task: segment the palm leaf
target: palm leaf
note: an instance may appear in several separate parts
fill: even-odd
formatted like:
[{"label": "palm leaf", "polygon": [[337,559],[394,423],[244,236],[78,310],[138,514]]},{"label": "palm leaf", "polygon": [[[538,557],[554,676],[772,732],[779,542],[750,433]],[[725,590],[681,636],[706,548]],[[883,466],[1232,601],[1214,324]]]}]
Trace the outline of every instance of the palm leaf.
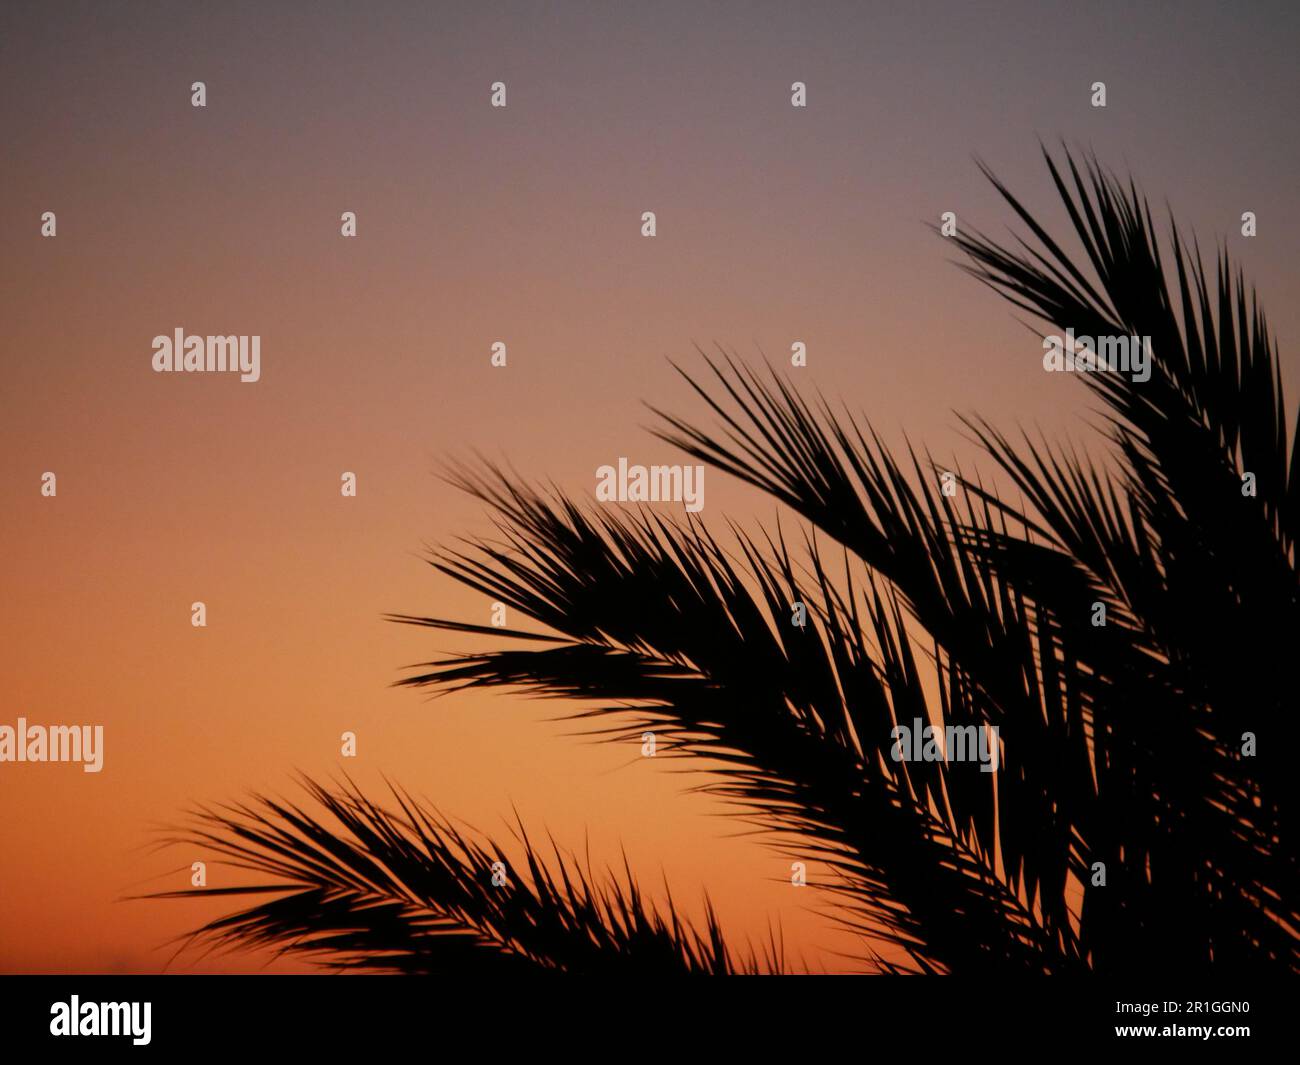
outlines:
[{"label": "palm leaf", "polygon": [[[533,846],[520,825],[513,848],[455,827],[449,820],[394,788],[395,812],[376,805],[349,782],[332,789],[306,778],[302,785],[327,819],[286,801],[257,796],[251,803],[197,810],[190,825],[176,832],[168,842],[214,851],[228,866],[274,878],[266,883],[226,888],[206,887],[158,893],[150,898],[272,897],[197,928],[190,941],[270,947],[315,958],[336,969],[451,974],[549,970],[589,974],[632,967],[638,972],[719,974],[779,969],[783,963],[775,944],[764,960],[753,955],[737,960],[726,948],[712,908],[707,906],[704,929],[698,931],[675,909],[670,896],[662,909],[647,901],[630,872],[598,884],[590,871],[552,845],[549,857]],[[512,867],[504,858],[515,851],[522,856]]]},{"label": "palm leaf", "polygon": [[[1016,968],[1067,967],[1079,961],[1065,928],[1038,925],[1014,883],[995,870],[991,778],[972,766],[900,765],[889,758],[893,726],[930,715],[898,601],[878,593],[861,608],[850,584],[847,596],[836,591],[811,543],[814,580],[803,586],[784,544],[769,539],[770,559],[737,530],[739,563],[696,521],[683,526],[645,513],[588,510],[559,493],[531,490],[489,465],[481,476],[461,466],[449,472],[455,483],[488,503],[497,514],[498,539],[435,555],[435,568],[563,634],[544,647],[455,656],[427,663],[404,683],[445,689],[501,685],[602,704],[580,716],[616,714],[624,723],[604,735],[626,740],[654,728],[684,752],[707,756],[722,778],[711,789],[745,804],[765,825],[795,835],[799,854],[827,861],[845,880],[843,891],[863,923],[910,952],[918,967],[1005,964]],[[399,616],[394,620],[455,631],[478,631],[452,619]],[[811,622],[804,631],[790,625],[791,604],[808,604]],[[879,653],[868,643],[865,620],[881,646]]]}]

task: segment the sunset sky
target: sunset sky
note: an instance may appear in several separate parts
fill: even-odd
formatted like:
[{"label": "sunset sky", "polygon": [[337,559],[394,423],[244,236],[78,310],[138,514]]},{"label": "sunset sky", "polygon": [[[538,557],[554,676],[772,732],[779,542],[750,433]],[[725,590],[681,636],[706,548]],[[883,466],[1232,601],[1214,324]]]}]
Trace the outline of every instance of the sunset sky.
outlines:
[{"label": "sunset sky", "polygon": [[[562,706],[499,693],[438,699],[392,685],[411,666],[465,641],[383,621],[385,612],[489,619],[490,604],[424,565],[424,545],[489,530],[481,508],[434,477],[438,462],[479,452],[587,495],[602,464],[686,461],[648,433],[645,403],[703,416],[668,361],[700,366],[696,345],[788,365],[792,342],[808,345],[797,381],[862,411],[887,441],[973,461],[954,410],[1089,441],[1092,405],[1076,379],[1042,372],[1040,343],[1007,304],[955,268],[956,251],[929,230],[944,210],[993,235],[1013,221],[973,162],[977,155],[1058,228],[1061,219],[1038,140],[1093,149],[1212,247],[1224,241],[1257,289],[1279,343],[1288,398],[1300,387],[1295,45],[1300,19],[1293,4],[767,4],[5,4],[0,7],[1,540],[0,723],[103,724],[105,768],[0,763],[0,972],[157,972],[173,957],[167,942],[219,910],[205,904],[120,901],[126,895],[189,886],[190,852],[153,850],[158,828],[194,804],[294,790],[293,773],[348,773],[375,795],[384,775],[473,826],[503,836],[512,817],[605,865],[627,857],[647,887],[696,908],[706,888],[737,943],[782,928],[788,950],[816,969],[842,968],[842,940],[817,893],[791,891],[788,862],[689,788],[688,766],[573,737]],[[152,372],[153,337],[186,332],[261,336],[261,380]],[[776,506],[709,470],[703,519],[772,522]],[[296,971],[309,966],[264,956],[181,954],[172,971]],[[340,758],[342,731],[358,733],[358,758]],[[342,472],[358,474],[357,498],[340,497]],[[790,107],[793,81],[807,83],[808,107]],[[358,236],[340,236],[341,212],[357,213]],[[207,603],[207,628],[191,626],[191,602]],[[1258,236],[1240,236],[1242,212],[1256,212]],[[508,107],[489,106],[495,81],[507,84]],[[507,367],[490,365],[492,342],[508,345]],[[191,107],[192,82],[206,83],[207,107]],[[40,495],[43,472],[57,473],[57,497]],[[1106,82],[1107,107],[1090,106],[1094,81]],[[642,212],[656,212],[657,236],[641,236]],[[41,237],[44,211],[56,212],[57,237]]]}]

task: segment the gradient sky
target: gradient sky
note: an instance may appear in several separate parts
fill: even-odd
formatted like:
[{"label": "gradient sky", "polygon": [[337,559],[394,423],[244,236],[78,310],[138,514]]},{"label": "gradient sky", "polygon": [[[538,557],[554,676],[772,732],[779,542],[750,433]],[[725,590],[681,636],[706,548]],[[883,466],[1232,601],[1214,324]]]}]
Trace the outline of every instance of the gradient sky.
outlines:
[{"label": "gradient sky", "polygon": [[[2,318],[0,720],[105,725],[106,768],[0,764],[0,971],[156,971],[170,959],[166,944],[211,907],[118,901],[125,894],[187,885],[190,853],[151,852],[152,829],[194,802],[292,790],[291,773],[347,770],[372,790],[383,772],[452,814],[499,835],[514,805],[529,826],[614,863],[622,846],[645,882],[693,905],[707,886],[728,933],[761,940],[774,923],[812,967],[839,968],[842,941],[812,894],[789,889],[789,861],[747,837],[670,766],[569,736],[555,706],[505,695],[429,700],[390,683],[455,640],[383,622],[383,612],[449,614],[487,623],[489,605],[421,564],[422,544],[486,529],[480,508],[434,479],[435,462],[476,449],[585,494],[602,463],[681,461],[646,432],[645,399],[687,414],[700,411],[667,363],[716,344],[785,361],[794,339],[809,345],[802,381],[861,409],[892,443],[908,438],[970,461],[953,409],[1087,440],[1088,400],[1077,380],[1041,372],[1041,348],[1004,303],[952,267],[953,252],[926,229],[944,211],[994,234],[1011,220],[971,161],[978,154],[1047,218],[1058,219],[1037,138],[1092,148],[1212,245],[1224,239],[1258,289],[1280,343],[1288,396],[1300,381],[1295,53],[1300,21],[1293,4],[393,4],[6,3],[0,7],[0,314]],[[152,373],[151,338],[174,330],[262,336],[262,381]],[[773,505],[710,474],[704,517],[771,520]],[[261,968],[266,958],[184,956],[176,971]],[[338,758],[342,730],[358,731],[359,758]],[[339,497],[341,471],[358,473],[358,498]],[[509,107],[489,108],[489,85],[507,82]],[[342,211],[358,213],[358,238],[339,237]],[[509,344],[508,368],[488,365],[494,340]],[[191,601],[207,602],[208,628],[190,626]],[[808,108],[789,106],[794,80],[808,83]],[[38,494],[43,471],[58,473],[57,499]],[[208,107],[190,107],[192,81],[207,83]],[[1244,210],[1257,212],[1258,237],[1239,236]],[[45,210],[57,212],[58,237],[39,236]],[[645,210],[657,212],[658,236],[639,236]],[[1107,83],[1108,107],[1088,104],[1096,80]]]}]

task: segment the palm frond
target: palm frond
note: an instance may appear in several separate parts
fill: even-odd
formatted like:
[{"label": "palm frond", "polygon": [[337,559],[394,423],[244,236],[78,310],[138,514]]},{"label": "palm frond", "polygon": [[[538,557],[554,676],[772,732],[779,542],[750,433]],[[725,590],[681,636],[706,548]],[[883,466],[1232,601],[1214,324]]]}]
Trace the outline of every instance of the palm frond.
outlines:
[{"label": "palm frond", "polygon": [[[653,728],[683,751],[708,757],[722,778],[710,789],[745,804],[764,824],[797,836],[801,853],[828,862],[846,881],[843,893],[863,921],[912,954],[917,965],[1003,964],[1018,968],[1067,967],[1080,961],[1063,910],[1045,925],[1036,921],[1015,882],[994,868],[992,777],[973,767],[926,763],[905,766],[890,759],[894,726],[932,718],[898,600],[877,591],[861,605],[851,583],[840,593],[811,542],[812,580],[798,573],[783,540],[768,538],[766,553],[737,529],[737,561],[696,521],[683,525],[641,512],[588,509],[559,493],[530,489],[489,464],[483,474],[453,466],[449,476],[496,511],[498,538],[434,556],[435,568],[566,636],[543,647],[467,654],[427,663],[403,683],[447,689],[502,685],[600,704],[579,717],[616,715],[622,722],[605,735],[626,740]],[[399,616],[393,620],[456,631],[475,631],[452,619]],[[801,630],[790,623],[794,603],[808,607],[809,624]]]},{"label": "palm frond", "polygon": [[[1098,282],[1091,285],[1002,183],[988,176],[1040,243],[1014,252],[977,233],[959,239],[977,277],[1041,319],[1084,335],[1150,336],[1154,359],[1150,381],[1112,372],[1081,376],[1106,406],[1119,471],[1113,475],[1086,469],[1077,456],[1025,457],[987,423],[968,421],[982,445],[1028,499],[1052,540],[1086,568],[1103,598],[1117,606],[1117,630],[1142,657],[1142,682],[1097,698],[1100,734],[1142,753],[1120,790],[1137,823],[1162,822],[1174,838],[1159,849],[1180,868],[1199,904],[1193,912],[1171,910],[1170,938],[1189,920],[1204,927],[1218,959],[1265,957],[1294,966],[1298,877],[1287,753],[1280,731],[1291,701],[1288,682],[1279,668],[1300,631],[1300,576],[1296,569],[1297,436],[1283,398],[1276,347],[1256,298],[1222,250],[1212,281],[1194,242],[1191,250],[1170,221],[1174,284],[1164,266],[1149,208],[1131,181],[1127,187],[1090,159],[1061,168],[1044,152],[1051,175]],[[1033,560],[1017,545],[1000,544],[997,564],[1004,577],[1021,586],[1032,579]],[[1241,757],[1246,733],[1260,738],[1257,754]],[[1242,488],[1247,474],[1254,478],[1254,495]]]},{"label": "palm frond", "polygon": [[312,957],[337,970],[459,974],[523,971],[556,971],[590,974],[632,968],[638,973],[689,974],[778,971],[784,962],[776,951],[738,958],[728,951],[711,905],[706,907],[704,928],[696,929],[675,907],[670,895],[661,907],[646,899],[629,870],[598,883],[590,870],[552,844],[549,856],[533,845],[520,825],[511,846],[456,827],[443,816],[393,787],[396,810],[384,809],[365,797],[351,782],[332,788],[306,778],[302,784],[325,818],[284,800],[256,796],[250,803],[202,809],[168,841],[213,852],[227,865],[273,878],[267,882],[237,887],[204,887],[157,893],[150,898],[271,897],[201,926],[190,939],[217,945],[263,946]]}]

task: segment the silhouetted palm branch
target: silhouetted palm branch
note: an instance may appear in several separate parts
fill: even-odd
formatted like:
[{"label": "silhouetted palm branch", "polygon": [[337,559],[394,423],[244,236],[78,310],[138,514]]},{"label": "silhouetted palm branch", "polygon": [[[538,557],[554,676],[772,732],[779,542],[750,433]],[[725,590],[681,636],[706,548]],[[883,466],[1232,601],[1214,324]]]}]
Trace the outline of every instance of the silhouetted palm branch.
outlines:
[{"label": "silhouetted palm branch", "polygon": [[[203,925],[189,939],[219,945],[264,945],[319,958],[333,968],[412,973],[447,973],[549,970],[590,974],[632,966],[638,972],[721,974],[758,971],[759,962],[752,954],[738,961],[726,948],[711,906],[701,933],[677,913],[670,896],[662,910],[646,900],[629,871],[598,886],[589,870],[553,847],[550,860],[532,845],[521,825],[513,848],[458,829],[442,816],[395,789],[396,812],[380,808],[349,783],[331,789],[307,778],[303,787],[337,825],[331,825],[291,803],[259,796],[250,804],[201,809],[169,842],[213,850],[228,866],[274,877],[273,882],[235,887],[206,887],[153,894],[152,898],[272,896],[269,900]],[[763,962],[769,972],[782,966],[775,942]],[[508,859],[516,850],[523,855],[516,868]]]},{"label": "silhouetted palm branch", "polygon": [[[1080,374],[1101,403],[1112,453],[1101,463],[1046,443],[1021,451],[991,425],[970,417],[965,423],[1024,501],[1015,507],[973,475],[955,497],[940,491],[935,463],[911,451],[899,461],[863,421],[723,356],[687,380],[719,419],[708,429],[662,412],[661,438],[771,495],[813,525],[797,564],[780,529],[724,547],[699,522],[581,504],[556,490],[536,490],[491,465],[450,467],[449,479],[494,510],[499,536],[435,553],[436,568],[545,627],[542,633],[490,628],[450,619],[397,616],[398,621],[510,641],[515,646],[433,660],[404,682],[443,690],[505,686],[586,703],[575,715],[608,740],[636,740],[652,729],[672,754],[703,756],[713,790],[736,803],[789,853],[826,862],[846,921],[893,943],[917,971],[1132,971],[1220,966],[1297,971],[1297,872],[1285,762],[1286,659],[1300,629],[1296,552],[1300,459],[1264,317],[1222,254],[1214,283],[1175,231],[1171,287],[1145,200],[1089,161],[1060,168],[1044,153],[1087,263],[1081,267],[986,169],[1035,240],[1010,250],[976,232],[956,238],[973,274],[1026,312],[1083,336],[1150,336],[1154,362],[1147,382],[1109,373]],[[407,921],[398,884],[383,880],[367,897],[269,919],[264,905],[204,929],[234,939],[366,955],[352,928],[331,940],[362,905],[380,905],[392,955],[413,956],[424,925]],[[998,772],[965,761],[895,761],[893,727],[916,720],[1001,733]],[[369,859],[388,836],[354,828],[355,848],[336,852],[323,835],[312,842],[327,855],[291,867],[300,893],[338,890],[340,867]],[[713,921],[702,936],[669,922],[655,941],[685,969],[728,969]],[[527,915],[577,935],[572,898],[537,892]],[[432,878],[421,896],[429,914],[455,914],[463,884]],[[518,950],[536,963],[571,968],[564,934]],[[300,822],[301,813],[270,805],[254,838]],[[657,955],[613,930],[619,959]],[[217,821],[209,842],[229,841],[247,826]],[[589,906],[583,937],[617,911]],[[504,923],[490,926],[500,943],[522,934]],[[824,537],[837,543],[838,566],[824,564]],[[291,870],[257,858],[253,866],[283,878]],[[791,625],[793,604],[807,606],[807,626]],[[1257,754],[1242,756],[1244,733],[1256,736]],[[1095,603],[1105,604],[1106,625],[1093,624]],[[1105,864],[1106,886],[1093,886],[1096,865]]]},{"label": "silhouetted palm branch", "polygon": [[[506,650],[439,661],[405,683],[449,687],[514,686],[550,695],[605,701],[627,726],[612,735],[632,739],[650,728],[685,750],[709,756],[722,781],[712,789],[745,802],[771,827],[790,831],[798,840],[797,856],[822,858],[844,877],[843,892],[868,926],[909,950],[919,946],[923,930],[951,926],[944,957],[914,955],[917,966],[996,960],[1030,966],[1055,949],[1059,965],[1070,964],[1070,946],[1052,946],[1012,887],[995,874],[984,837],[944,800],[953,791],[968,796],[989,829],[992,821],[992,780],[975,767],[925,763],[881,765],[893,724],[927,714],[919,673],[898,601],[877,591],[861,602],[846,574],[846,593],[835,592],[813,544],[811,587],[801,585],[785,545],[771,545],[771,561],[738,530],[743,570],[696,521],[686,526],[642,513],[586,510],[557,494],[548,498],[494,471],[480,478],[461,468],[452,479],[497,510],[503,545],[478,541],[475,554],[448,551],[435,560],[437,568],[567,636],[540,650]],[[906,909],[900,907],[895,882],[914,881],[917,899]],[[790,624],[791,604],[807,604],[811,623],[803,631]],[[458,621],[399,617],[409,623],[465,631]],[[879,655],[867,643],[865,617],[879,645]]]}]

